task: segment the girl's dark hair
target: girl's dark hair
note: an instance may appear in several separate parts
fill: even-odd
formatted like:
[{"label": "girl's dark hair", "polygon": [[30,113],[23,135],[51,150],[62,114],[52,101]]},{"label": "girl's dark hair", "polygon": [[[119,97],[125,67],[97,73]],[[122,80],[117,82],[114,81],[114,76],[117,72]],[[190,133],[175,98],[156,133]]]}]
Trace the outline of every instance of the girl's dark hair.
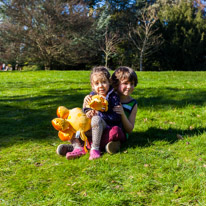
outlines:
[{"label": "girl's dark hair", "polygon": [[123,79],[128,79],[129,82],[133,82],[135,87],[136,87],[137,83],[138,85],[138,80],[137,76],[135,72],[132,68],[124,66],[120,66],[122,67],[117,68],[112,75],[111,80],[112,80],[112,84],[113,88],[117,89],[117,88],[119,85],[120,81],[125,80]]},{"label": "girl's dark hair", "polygon": [[98,73],[103,73],[104,77],[110,82],[110,78],[111,76],[108,68],[103,66],[96,66],[95,68],[94,66],[90,75],[90,80],[92,83],[92,78],[93,74]]}]

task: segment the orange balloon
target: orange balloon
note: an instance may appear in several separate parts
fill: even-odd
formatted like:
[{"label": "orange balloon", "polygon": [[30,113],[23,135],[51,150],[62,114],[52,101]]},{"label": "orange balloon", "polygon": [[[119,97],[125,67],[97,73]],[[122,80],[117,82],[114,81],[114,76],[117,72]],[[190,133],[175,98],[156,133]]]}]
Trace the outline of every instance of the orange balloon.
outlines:
[{"label": "orange balloon", "polygon": [[57,116],[60,118],[66,119],[69,115],[69,110],[67,108],[63,106],[59,106],[57,109]]},{"label": "orange balloon", "polygon": [[63,141],[70,140],[73,136],[75,133],[79,132],[80,134],[81,139],[86,142],[87,140],[87,136],[86,138],[85,132],[91,129],[91,119],[87,118],[86,114],[83,112],[81,108],[74,108],[70,110],[63,106],[59,106],[57,110],[57,116],[60,118],[56,118],[52,120],[52,124],[55,129],[59,131],[58,135],[61,140]]},{"label": "orange balloon", "polygon": [[71,140],[72,136],[73,138],[74,132],[70,130],[68,132],[64,132],[60,131],[58,133],[59,138],[63,141],[67,141]]},{"label": "orange balloon", "polygon": [[69,122],[65,119],[61,118],[56,118],[52,120],[52,124],[55,129],[59,131],[63,131],[67,130],[71,127]]}]

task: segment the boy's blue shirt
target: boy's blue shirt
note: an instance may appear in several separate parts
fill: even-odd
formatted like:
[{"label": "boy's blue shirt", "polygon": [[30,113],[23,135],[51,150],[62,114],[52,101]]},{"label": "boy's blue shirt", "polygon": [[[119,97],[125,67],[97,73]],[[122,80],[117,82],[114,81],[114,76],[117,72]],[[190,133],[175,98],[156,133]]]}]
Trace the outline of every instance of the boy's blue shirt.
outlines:
[{"label": "boy's blue shirt", "polygon": [[[113,108],[118,105],[120,105],[120,99],[118,95],[111,86],[106,96],[106,100],[108,101],[108,111],[106,112],[98,112],[99,116],[102,117],[107,124],[107,125],[112,126],[117,126],[122,127],[121,119],[121,115],[120,115],[113,111]],[[85,112],[88,111],[88,108],[83,108],[84,113]],[[89,93],[92,95],[93,95],[97,94],[94,92]]]}]

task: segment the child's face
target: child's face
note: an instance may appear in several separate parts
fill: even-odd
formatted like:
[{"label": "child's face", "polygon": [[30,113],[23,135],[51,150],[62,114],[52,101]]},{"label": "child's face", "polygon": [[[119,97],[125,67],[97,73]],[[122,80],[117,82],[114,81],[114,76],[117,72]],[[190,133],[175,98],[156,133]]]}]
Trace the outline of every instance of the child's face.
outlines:
[{"label": "child's face", "polygon": [[120,95],[126,96],[130,96],[134,90],[134,86],[135,87],[133,82],[128,81],[128,79],[123,79],[125,80],[121,80],[119,85],[117,91]]},{"label": "child's face", "polygon": [[110,84],[109,83],[108,79],[104,78],[103,79],[101,75],[98,75],[94,74],[92,78],[92,83],[91,81],[92,87],[92,89],[99,95],[106,96],[106,95],[108,92]]}]

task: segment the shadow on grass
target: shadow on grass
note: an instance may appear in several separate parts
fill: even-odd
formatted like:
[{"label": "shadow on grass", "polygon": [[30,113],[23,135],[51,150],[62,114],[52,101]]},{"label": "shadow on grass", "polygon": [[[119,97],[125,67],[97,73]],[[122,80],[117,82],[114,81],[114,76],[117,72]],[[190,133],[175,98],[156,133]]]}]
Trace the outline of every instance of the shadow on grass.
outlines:
[{"label": "shadow on grass", "polygon": [[[52,92],[48,95],[37,96],[33,97],[23,96],[17,96],[9,98],[7,97],[1,99],[0,102],[0,146],[6,147],[26,141],[44,140],[48,142],[49,140],[54,139],[52,140],[58,139],[58,131],[55,130],[51,124],[51,120],[57,117],[56,112],[57,107],[61,105],[65,106],[69,109],[76,107],[82,107],[83,98],[87,94],[77,94],[75,90],[70,90],[69,95],[65,95],[69,91],[65,91],[59,95],[58,91]],[[35,107],[32,110],[32,105]]]},{"label": "shadow on grass", "polygon": [[138,90],[133,93],[138,96],[139,96],[138,101],[139,108],[140,107],[148,107],[155,106],[153,107],[160,106],[168,106],[177,107],[181,108],[186,106],[189,104],[200,106],[204,104],[206,101],[206,89],[180,89],[168,87],[164,88],[150,88]]},{"label": "shadow on grass", "polygon": [[[10,97],[6,96],[1,98],[0,103],[0,145],[6,147],[23,141],[36,140],[43,140],[47,141],[58,138],[57,133],[51,125],[51,120],[56,117],[56,110],[58,106],[63,105],[70,109],[76,107],[82,107],[83,98],[88,94],[88,88],[80,88],[76,89],[54,89],[42,91],[39,95],[36,96],[26,95]],[[166,111],[167,106],[184,108],[189,104],[199,105],[200,106],[204,104],[206,100],[206,91],[203,89],[191,89],[157,88],[150,88],[148,89],[143,89],[140,91],[135,91],[134,96],[135,98],[139,92],[138,104],[141,112],[141,108],[147,108],[152,106],[157,108],[161,105]],[[128,143],[129,147],[141,146],[144,147],[151,145],[153,141],[161,140],[165,140],[171,143],[177,141],[177,134],[182,134],[191,136],[205,132],[205,128],[195,129],[191,131],[189,130],[176,130],[174,129],[164,130],[156,128],[150,128],[149,130],[143,133],[135,132],[131,134],[130,139]],[[143,97],[147,95],[149,97]]]},{"label": "shadow on grass", "polygon": [[[24,80],[16,82],[11,81],[7,81],[6,84],[3,85],[3,87],[0,87],[0,91],[2,91],[13,88],[18,89],[33,89],[42,88],[42,86],[56,85],[63,84],[66,86],[64,87],[67,88],[66,84],[67,85],[76,84],[80,83],[79,82],[78,80],[66,80],[62,81],[52,80],[48,81],[48,79],[45,81],[38,81],[38,85],[36,82],[28,82],[25,84]],[[81,85],[90,85],[90,84],[86,79],[85,81],[81,80]]]},{"label": "shadow on grass", "polygon": [[191,137],[202,134],[203,133],[206,131],[206,128],[201,128],[189,130],[190,129],[184,130],[180,130],[171,128],[166,130],[152,127],[145,132],[139,133],[141,132],[134,132],[130,134],[128,141],[125,145],[125,147],[134,148],[138,146],[141,147],[148,147],[152,145],[153,145],[154,142],[159,141],[165,141],[169,143],[169,144],[173,144],[173,143],[178,141],[181,139],[178,139],[177,135],[181,135],[183,138],[186,137]]}]

